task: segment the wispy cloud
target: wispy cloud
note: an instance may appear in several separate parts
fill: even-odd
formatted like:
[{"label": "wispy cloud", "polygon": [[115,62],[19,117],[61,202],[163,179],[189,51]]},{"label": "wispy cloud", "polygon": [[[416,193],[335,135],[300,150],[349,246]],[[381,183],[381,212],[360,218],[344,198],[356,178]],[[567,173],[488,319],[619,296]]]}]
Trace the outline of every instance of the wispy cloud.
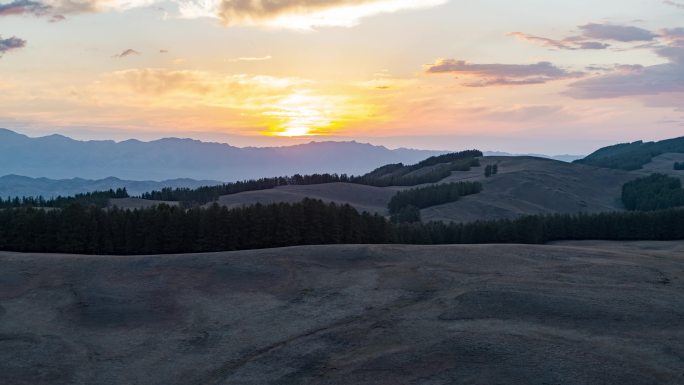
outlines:
[{"label": "wispy cloud", "polygon": [[272,56],[268,55],[267,56],[255,57],[242,57],[232,58],[226,59],[226,62],[245,62],[264,61],[271,60]]},{"label": "wispy cloud", "polygon": [[521,85],[542,84],[550,81],[575,78],[585,75],[581,72],[571,72],[556,66],[549,62],[541,62],[530,64],[473,64],[462,60],[446,59],[439,59],[435,63],[426,66],[425,71],[430,74],[451,74],[467,76],[476,80],[463,84],[469,87],[481,87],[503,85]]},{"label": "wispy cloud", "polygon": [[570,50],[578,50],[582,49],[587,50],[598,50],[610,48],[610,44],[596,41],[588,41],[574,37],[567,38],[559,40],[532,35],[521,32],[511,32],[506,35],[518,38],[520,40],[529,42],[553,49]]},{"label": "wispy cloud", "polygon": [[378,14],[395,12],[410,9],[429,8],[446,3],[449,0],[283,0],[279,1],[265,0],[239,1],[227,0],[191,0],[180,3],[181,14],[185,17],[191,18],[200,17],[218,17],[226,26],[241,25],[267,26],[307,30],[317,27],[334,26],[348,27],[356,25],[364,18]]},{"label": "wispy cloud", "polygon": [[[664,29],[659,37],[662,42],[651,47],[655,53],[669,62],[650,66],[634,65],[616,65],[613,70],[601,75],[589,78],[570,84],[569,89],[566,94],[576,98],[585,99],[610,98],[629,96],[640,96],[666,94],[675,94],[684,93],[684,28]],[[681,100],[677,104],[681,106]]]},{"label": "wispy cloud", "polygon": [[12,37],[4,39],[0,35],[0,59],[5,53],[25,47],[27,42],[24,40],[16,37]]},{"label": "wispy cloud", "polygon": [[657,39],[659,35],[648,30],[637,27],[631,26],[600,23],[589,23],[584,25],[579,26],[580,34],[566,37],[559,39],[555,39],[519,32],[511,32],[506,35],[515,37],[522,41],[528,42],[552,49],[567,50],[600,50],[612,47],[608,42],[627,43],[637,43],[652,42]]},{"label": "wispy cloud", "polygon": [[133,49],[127,49],[118,54],[114,55],[114,58],[123,58],[131,56],[137,56],[141,54],[141,53]]}]

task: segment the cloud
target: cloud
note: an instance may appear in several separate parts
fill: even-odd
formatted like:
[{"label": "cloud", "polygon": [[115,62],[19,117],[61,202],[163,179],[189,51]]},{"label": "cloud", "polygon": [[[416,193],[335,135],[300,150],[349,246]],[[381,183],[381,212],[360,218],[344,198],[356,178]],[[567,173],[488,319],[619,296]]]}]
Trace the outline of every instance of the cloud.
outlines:
[{"label": "cloud", "polygon": [[226,59],[226,62],[241,62],[245,61],[247,62],[260,61],[264,61],[271,60],[272,56],[268,55],[267,56],[257,57],[242,57]]},{"label": "cloud", "polygon": [[631,26],[608,24],[589,23],[578,27],[581,32],[580,35],[569,36],[561,39],[553,39],[545,37],[537,36],[521,32],[511,32],[506,35],[515,37],[522,41],[528,42],[549,48],[564,50],[599,50],[611,48],[611,45],[606,42],[613,41],[621,43],[646,42],[652,42],[657,39],[659,35],[650,31],[640,28]]},{"label": "cloud", "polygon": [[270,90],[289,89],[294,86],[306,83],[302,80],[287,78],[279,78],[264,76],[255,76],[239,75],[223,76],[201,71],[160,69],[156,68],[147,68],[145,69],[133,69],[115,72],[108,79],[111,84],[115,83],[125,85],[137,93],[148,95],[177,94],[210,95],[218,96],[228,94],[233,91],[240,90],[241,95],[250,90],[250,94],[257,93],[261,90],[266,89]]},{"label": "cloud", "polygon": [[0,35],[0,59],[5,53],[25,47],[27,42],[24,40],[16,37],[12,37],[4,39]]},{"label": "cloud", "polygon": [[445,3],[449,0],[282,0],[278,1],[268,0],[190,0],[181,2],[179,6],[181,15],[188,18],[203,17],[218,17],[226,26],[243,25],[256,25],[307,30],[315,27],[330,26],[337,26],[350,27],[358,24],[361,19],[378,14],[396,12],[402,10],[434,7]]},{"label": "cloud", "polygon": [[[635,65],[617,65],[609,72],[601,75],[589,78],[570,84],[566,94],[575,98],[584,99],[613,98],[631,96],[643,96],[667,94],[677,95],[684,92],[684,28],[664,29],[659,36],[664,43],[651,47],[655,53],[668,61],[666,63],[649,66]],[[670,104],[682,106],[681,100],[677,101],[677,97],[673,97]]]},{"label": "cloud", "polygon": [[0,16],[21,15],[44,16],[50,12],[51,8],[48,6],[40,2],[28,0],[16,0],[6,4],[0,4]]},{"label": "cloud", "polygon": [[130,56],[137,56],[141,54],[141,53],[133,49],[127,49],[118,54],[114,55],[114,58],[122,58]]},{"label": "cloud", "polygon": [[550,81],[581,77],[583,72],[570,72],[564,69],[558,67],[549,62],[540,62],[532,64],[472,64],[462,60],[446,59],[440,59],[433,64],[427,65],[425,71],[430,74],[441,74],[445,73],[461,75],[478,79],[474,82],[465,83],[464,85],[471,87],[481,87],[501,85],[519,85],[542,84]]},{"label": "cloud", "polygon": [[583,41],[575,37],[567,38],[560,40],[556,40],[552,39],[528,34],[521,32],[511,32],[506,35],[518,38],[520,40],[529,42],[553,49],[572,50],[586,49],[587,50],[595,50],[606,49],[610,47],[610,44],[594,41]]},{"label": "cloud", "polygon": [[601,40],[612,40],[622,42],[637,42],[652,41],[659,36],[650,31],[640,28],[632,26],[590,23],[579,27],[582,32],[583,37]]},{"label": "cloud", "polygon": [[684,9],[684,3],[679,3],[674,1],[666,0],[662,2],[665,4],[670,5],[680,9]]},{"label": "cloud", "polygon": [[[449,0],[166,0],[177,5],[179,14],[182,18],[194,18],[209,17],[219,19],[225,26],[265,26],[306,30],[324,26],[340,26],[349,27],[357,25],[361,19],[374,15],[412,9],[429,8],[446,3]],[[0,6],[0,16],[13,15],[30,15],[40,17],[51,17],[50,21],[64,20],[64,15],[121,11],[164,3],[164,0],[15,0],[11,3]]]}]

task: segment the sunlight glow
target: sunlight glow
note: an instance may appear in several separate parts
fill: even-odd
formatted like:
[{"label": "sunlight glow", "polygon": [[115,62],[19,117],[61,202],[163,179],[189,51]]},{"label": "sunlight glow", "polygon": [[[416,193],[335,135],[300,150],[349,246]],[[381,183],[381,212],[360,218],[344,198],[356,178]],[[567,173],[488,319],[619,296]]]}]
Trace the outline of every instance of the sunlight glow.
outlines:
[{"label": "sunlight glow", "polygon": [[428,8],[444,4],[448,0],[385,0],[331,8],[309,13],[291,13],[281,15],[271,20],[266,20],[265,24],[272,27],[302,30],[310,30],[316,27],[352,27],[358,25],[361,19],[378,14],[385,13],[393,13],[402,10],[424,8]]},{"label": "sunlight glow", "polygon": [[313,96],[302,92],[287,96],[274,105],[272,111],[264,112],[264,115],[275,118],[276,122],[272,135],[293,137],[293,136],[316,135],[318,131],[324,130],[333,124],[331,116],[334,110],[334,105],[328,100],[322,97]]}]

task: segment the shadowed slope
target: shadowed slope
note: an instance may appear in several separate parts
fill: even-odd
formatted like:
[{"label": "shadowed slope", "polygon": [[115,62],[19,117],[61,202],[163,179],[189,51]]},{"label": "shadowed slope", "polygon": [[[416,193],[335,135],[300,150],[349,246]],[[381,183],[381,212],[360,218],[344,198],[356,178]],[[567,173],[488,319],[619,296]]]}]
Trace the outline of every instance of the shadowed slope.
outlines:
[{"label": "shadowed slope", "polygon": [[684,246],[680,243],[624,243],[588,242],[545,246],[325,246],[196,255],[133,257],[95,257],[0,253],[0,382],[4,384],[91,384],[95,383],[190,384],[397,384],[402,383],[535,384],[681,384],[684,349]]}]

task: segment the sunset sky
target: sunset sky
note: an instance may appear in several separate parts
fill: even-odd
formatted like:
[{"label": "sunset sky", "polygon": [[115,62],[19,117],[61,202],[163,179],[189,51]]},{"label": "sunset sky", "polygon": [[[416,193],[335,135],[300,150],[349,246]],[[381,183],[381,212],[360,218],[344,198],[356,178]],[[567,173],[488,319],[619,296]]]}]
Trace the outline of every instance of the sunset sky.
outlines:
[{"label": "sunset sky", "polygon": [[214,0],[0,0],[0,126],[34,136],[57,133],[81,139],[151,139],[174,136],[255,146],[289,145],[314,140],[354,140],[396,147],[443,149],[476,148],[514,152],[587,153],[603,145],[640,139],[652,140],[684,135],[684,1],[638,0]]}]

